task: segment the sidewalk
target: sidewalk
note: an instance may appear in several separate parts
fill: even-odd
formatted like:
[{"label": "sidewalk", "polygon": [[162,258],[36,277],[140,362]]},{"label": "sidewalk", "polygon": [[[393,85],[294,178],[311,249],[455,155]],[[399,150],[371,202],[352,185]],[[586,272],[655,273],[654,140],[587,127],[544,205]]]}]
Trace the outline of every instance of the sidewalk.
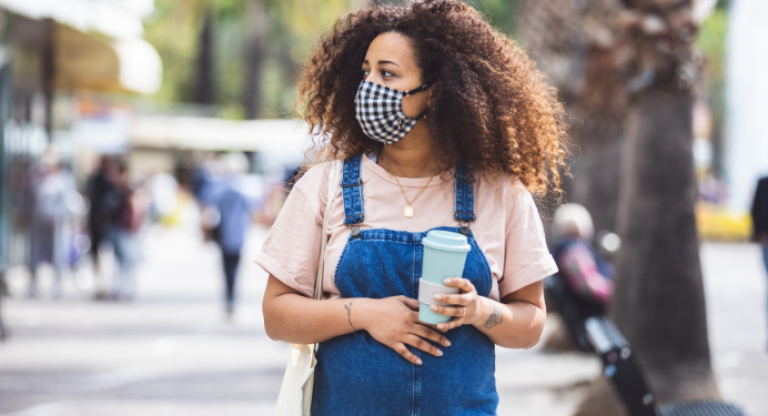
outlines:
[{"label": "sidewalk", "polygon": [[[42,300],[11,299],[5,302],[5,315],[12,332],[9,342],[0,346],[0,416],[37,416],[80,415],[88,416],[157,415],[271,415],[287,356],[287,345],[272,341],[264,334],[260,302],[267,276],[245,257],[240,276],[240,304],[234,323],[225,323],[221,302],[222,280],[216,248],[205,244],[192,232],[155,228],[146,242],[147,259],[140,269],[139,294],[135,303],[96,303],[75,292],[71,284],[63,301],[48,300],[44,287]],[[753,416],[768,416],[768,357],[766,353],[765,282],[756,248],[746,245],[707,245],[701,250],[705,268],[713,359],[723,397],[743,406]],[[530,350],[497,350],[497,384],[501,399],[499,415],[569,416],[588,381],[600,374],[599,360],[586,354],[545,354],[537,347]],[[255,228],[250,234],[245,253],[255,253],[266,235]],[[12,293],[24,294],[25,282],[23,272],[9,276]],[[547,324],[547,332],[555,328],[556,320]]]}]

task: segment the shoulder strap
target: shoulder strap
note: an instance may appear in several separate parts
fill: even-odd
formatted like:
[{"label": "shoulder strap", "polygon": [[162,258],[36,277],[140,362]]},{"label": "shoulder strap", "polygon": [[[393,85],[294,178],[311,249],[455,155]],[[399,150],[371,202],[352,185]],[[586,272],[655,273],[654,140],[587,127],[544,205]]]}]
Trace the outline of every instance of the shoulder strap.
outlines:
[{"label": "shoulder strap", "polygon": [[323,215],[323,223],[321,235],[321,248],[319,256],[316,280],[314,294],[314,299],[321,299],[323,291],[322,289],[323,285],[324,255],[327,243],[327,232],[330,213],[333,198],[339,181],[338,178],[341,165],[341,161],[335,160],[332,164],[331,171],[329,176],[326,203]]},{"label": "shoulder strap", "polygon": [[455,170],[455,211],[454,215],[456,220],[460,222],[473,222],[476,218],[474,211],[474,184],[475,180],[474,173],[470,171],[467,165],[461,162],[457,162]]},{"label": "shoulder strap", "polygon": [[362,167],[362,159],[363,155],[359,154],[348,158],[343,163],[343,170],[341,183],[344,200],[345,224],[350,226],[364,222],[364,211],[362,185],[361,173]]}]

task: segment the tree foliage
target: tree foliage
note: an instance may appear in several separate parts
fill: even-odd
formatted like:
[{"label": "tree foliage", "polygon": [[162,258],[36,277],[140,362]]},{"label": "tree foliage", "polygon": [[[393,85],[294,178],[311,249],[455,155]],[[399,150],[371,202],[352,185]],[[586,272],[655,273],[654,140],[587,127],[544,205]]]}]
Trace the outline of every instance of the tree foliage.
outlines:
[{"label": "tree foliage", "polygon": [[[246,7],[251,0],[188,0],[181,2],[170,0],[157,0],[155,15],[146,22],[146,39],[156,47],[162,59],[164,67],[163,86],[153,99],[161,102],[178,103],[190,103],[195,101],[198,43],[205,13],[210,10],[214,17],[215,104],[219,107],[219,115],[231,118],[243,118],[242,103],[246,96],[245,79],[248,32],[252,30],[246,17]],[[280,1],[276,0],[262,0],[265,4],[267,28],[266,57],[261,77],[262,89],[261,101],[265,108],[264,115],[270,118],[288,116],[294,96],[296,74],[314,39],[320,32],[329,27],[341,15],[351,9],[348,0],[327,0],[320,2],[309,0]]]},{"label": "tree foliage", "polygon": [[[254,1],[263,1],[266,16],[266,51],[260,78],[261,86],[260,99],[263,109],[262,116],[267,118],[288,117],[291,113],[295,96],[297,76],[304,60],[320,35],[329,29],[338,18],[354,9],[371,3],[364,0],[290,0],[186,0],[182,2],[171,0],[156,0],[155,15],[145,23],[146,38],[158,51],[162,59],[164,68],[162,88],[152,99],[165,103],[192,103],[196,101],[197,81],[197,60],[200,35],[205,14],[210,11],[213,15],[213,34],[214,84],[216,115],[234,119],[244,118],[243,102],[248,95],[246,83],[248,36],[252,28],[247,17],[247,5]],[[484,13],[495,27],[505,33],[513,33],[516,13],[516,1],[500,0],[470,0],[466,2]],[[376,4],[400,4],[401,0],[386,0]]]}]

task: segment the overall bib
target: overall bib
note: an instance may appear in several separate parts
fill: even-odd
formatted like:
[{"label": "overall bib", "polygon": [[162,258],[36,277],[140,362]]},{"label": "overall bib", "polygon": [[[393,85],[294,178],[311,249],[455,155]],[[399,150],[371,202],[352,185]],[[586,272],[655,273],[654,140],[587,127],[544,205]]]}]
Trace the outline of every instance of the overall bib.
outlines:
[{"label": "overall bib", "polygon": [[[409,346],[409,350],[422,359],[423,365],[412,364],[389,347],[378,342],[366,331],[359,331],[330,339],[319,344],[312,411],[312,416],[342,416],[383,415],[390,416],[495,415],[498,402],[494,376],[495,368],[494,343],[484,334],[471,325],[463,325],[444,334],[451,342],[451,347],[439,347],[445,354],[440,358]],[[417,299],[423,256],[422,240],[429,230],[415,233],[382,229],[358,229],[364,218],[361,173],[361,155],[344,160],[342,187],[346,224],[353,230],[339,260],[335,273],[335,282],[343,298],[366,297],[377,299],[401,295]],[[465,233],[471,247],[462,276],[472,282],[480,296],[488,296],[492,288],[492,275],[487,261],[468,227],[446,227],[433,229]],[[455,179],[455,217],[461,224],[474,221],[473,179],[464,165],[457,164]]]}]

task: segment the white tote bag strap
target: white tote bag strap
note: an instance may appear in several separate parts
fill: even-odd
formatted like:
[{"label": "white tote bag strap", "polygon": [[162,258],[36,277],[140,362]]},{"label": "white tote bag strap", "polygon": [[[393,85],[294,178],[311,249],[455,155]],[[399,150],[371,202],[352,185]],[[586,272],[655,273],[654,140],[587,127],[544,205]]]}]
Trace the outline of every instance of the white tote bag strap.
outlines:
[{"label": "white tote bag strap", "polygon": [[[275,412],[275,416],[310,416],[311,410],[311,404],[314,387],[314,370],[316,363],[314,351],[317,345],[311,344],[307,345],[293,344],[291,348],[290,358],[285,372]],[[318,263],[317,274],[315,286],[314,299],[321,299],[323,293],[322,289],[324,264],[324,255],[327,243],[327,231],[332,203],[340,177],[342,161],[334,161],[329,176],[326,204],[323,214],[323,222],[321,236],[321,245]]]},{"label": "white tote bag strap", "polygon": [[323,293],[324,255],[327,243],[327,232],[333,198],[334,198],[337,186],[340,181],[340,177],[342,161],[335,160],[332,164],[327,191],[327,195],[325,208],[323,212],[323,222],[321,236],[321,247],[318,262],[317,273],[314,294],[314,299],[321,299]]}]

